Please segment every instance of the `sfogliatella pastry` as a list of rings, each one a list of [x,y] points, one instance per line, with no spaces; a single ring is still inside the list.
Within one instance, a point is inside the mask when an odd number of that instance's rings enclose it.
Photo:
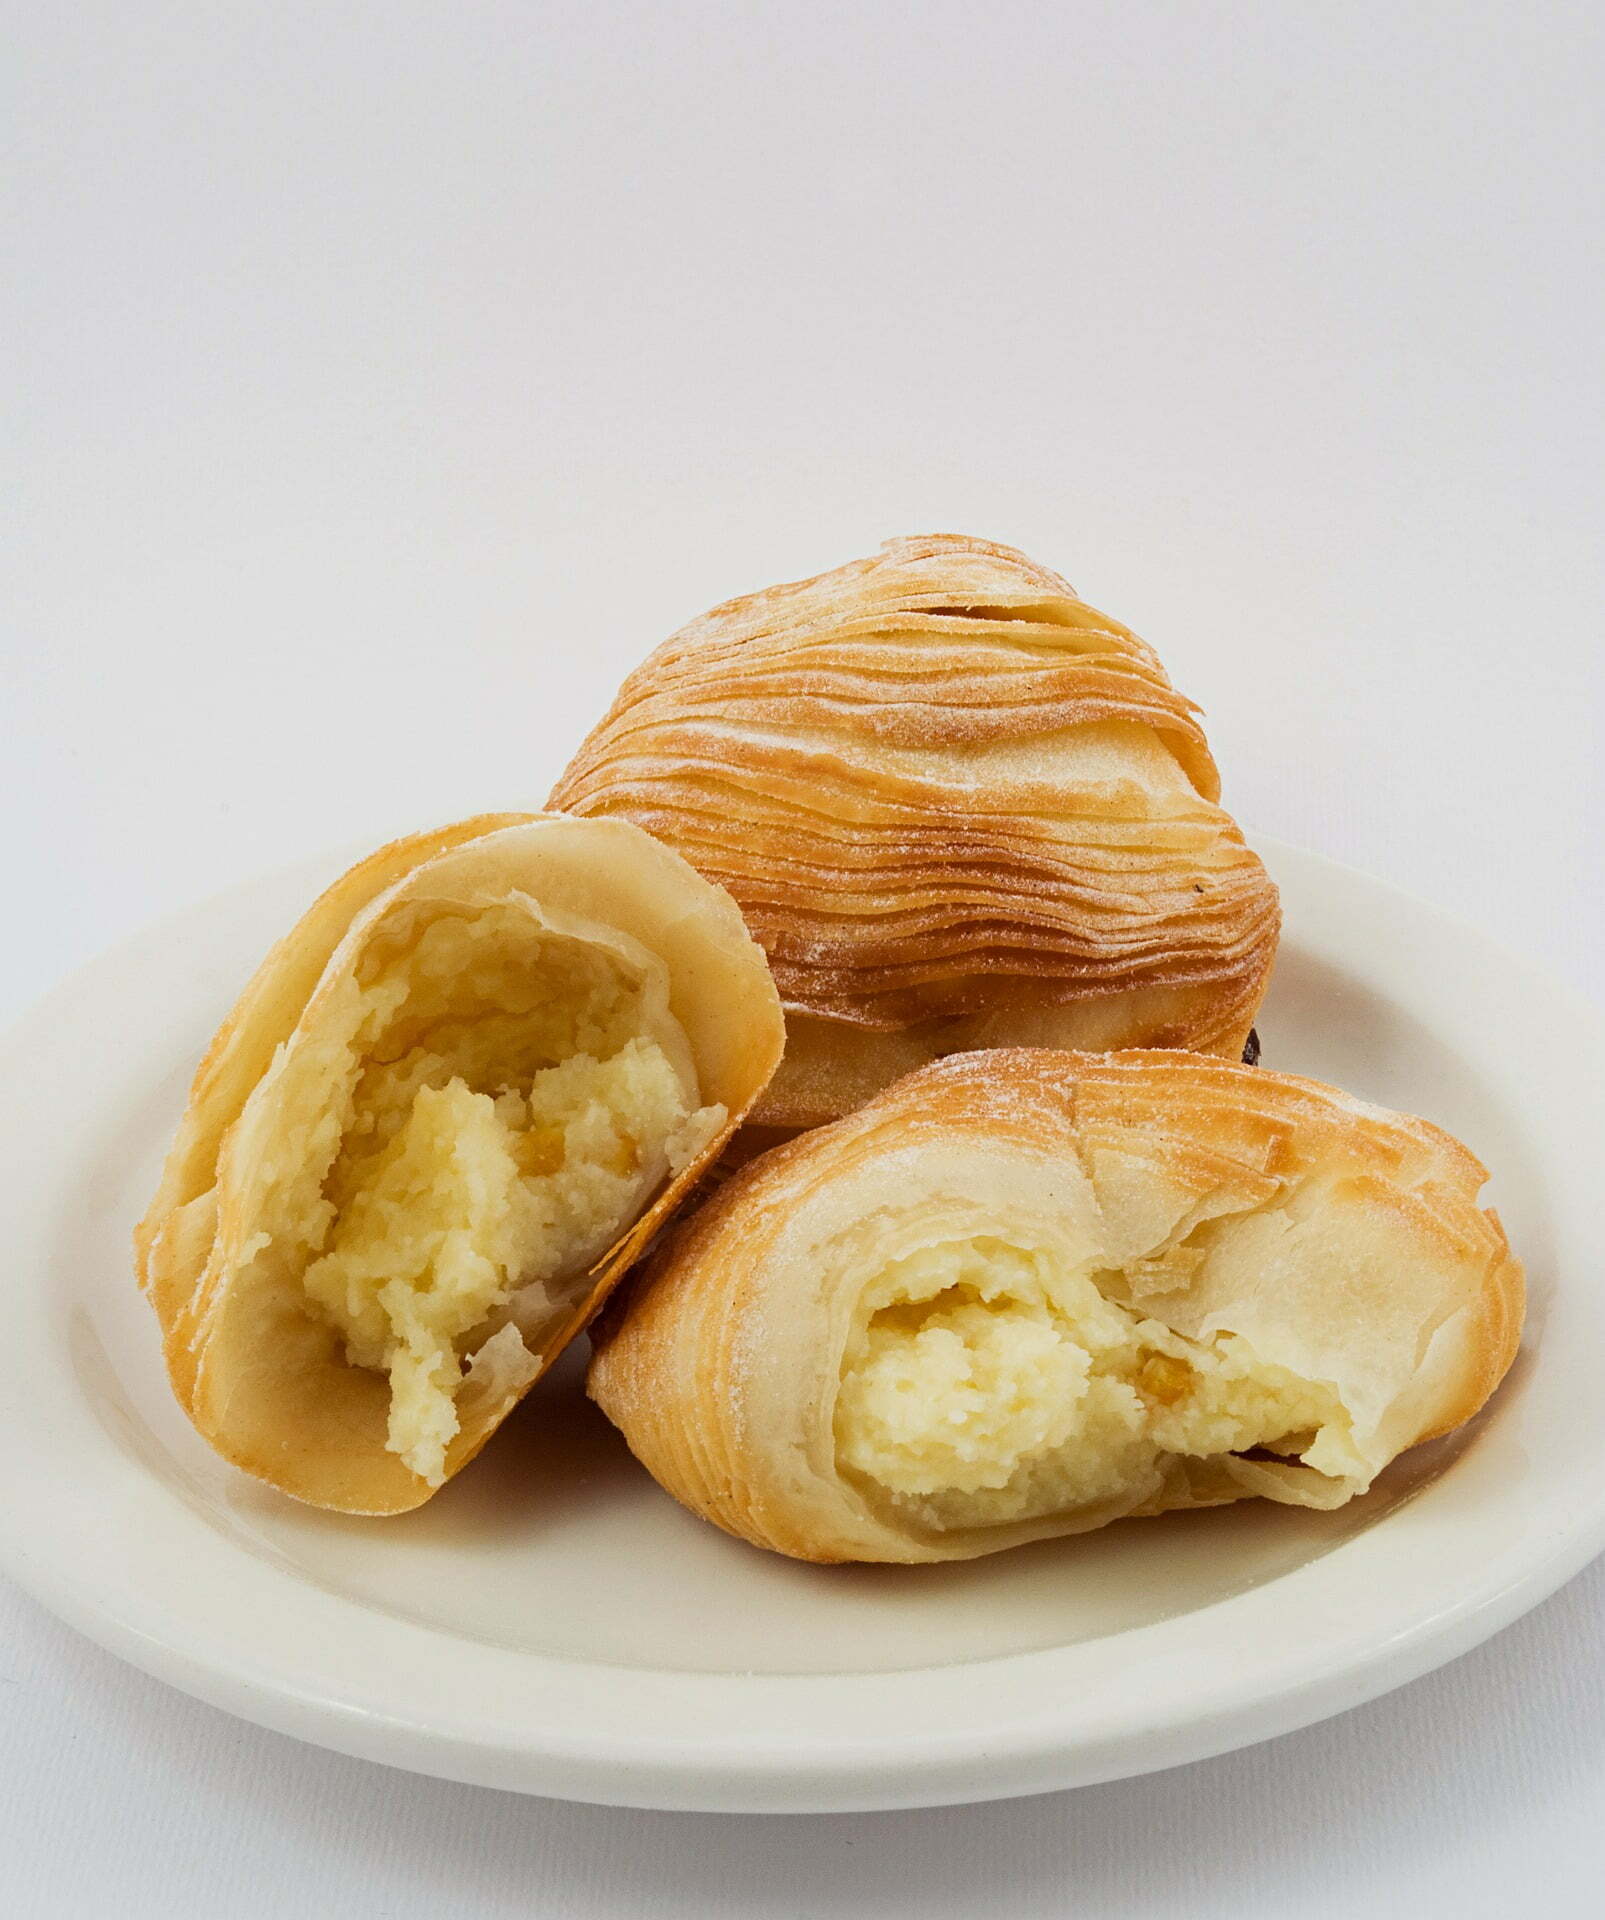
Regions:
[[[1116,1520],[1256,1496],[1327,1509],[1358,1495],[1400,1451],[1468,1420],[1495,1389],[1517,1349],[1524,1282],[1495,1215],[1475,1205],[1486,1172],[1466,1149],[1430,1124],[1368,1106],[1320,1083],[1180,1053],[1001,1050],[952,1058],[910,1075],[852,1116],[773,1150],[737,1175],[662,1245],[599,1328],[589,1390],[662,1485],[693,1510],[744,1539],[803,1559],[914,1562],[963,1558]]]
[[[592,1311],[740,1121],[779,1060],[784,1028],[773,984],[732,900],[647,835],[626,823],[501,814],[388,845],[337,881],[265,960],[203,1060],[158,1192],[136,1238],[140,1276],[161,1321],[172,1387],[199,1431],[232,1462],[306,1502],[351,1513],[392,1513],[416,1506],[471,1457]]]
[[[942,1054],[989,1046],[1174,1047],[1239,1057],[1269,976],[1279,928],[1275,888],[1219,800],[1219,779],[1193,705],[1173,688],[1153,650],[1021,553],[970,538],[935,536],[892,541],[880,554],[810,580],[734,600],[686,626],[631,675],[554,790],[550,805],[583,815],[631,818],[733,893],[769,958],[788,1013],[788,1054],[754,1119],[791,1131],[845,1113],[904,1072]]]

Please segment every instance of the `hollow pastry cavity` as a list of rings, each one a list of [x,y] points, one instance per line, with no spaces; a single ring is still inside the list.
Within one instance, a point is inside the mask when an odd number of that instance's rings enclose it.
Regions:
[[[344,875],[266,959],[203,1061],[159,1191],[136,1237],[141,1279],[160,1318],[173,1389],[200,1431],[231,1460],[298,1497],[343,1512],[390,1513],[416,1506],[468,1460],[592,1312],[723,1145],[773,1070],[784,1038],[780,1010],[765,964],[731,901],[674,855],[626,823],[498,816],[395,843]]]
[[[978,1237],[931,1246],[893,1263],[864,1291],[844,1358],[834,1429],[840,1463],[899,1514],[932,1531],[1016,1522],[1108,1501],[1135,1503],[1155,1485],[1170,1457],[1207,1461],[1259,1447],[1341,1475],[1357,1466],[1336,1391],[1259,1358],[1247,1340],[1228,1334],[1192,1341],[1100,1292],[1099,1274],[1069,1272],[1049,1254]]]

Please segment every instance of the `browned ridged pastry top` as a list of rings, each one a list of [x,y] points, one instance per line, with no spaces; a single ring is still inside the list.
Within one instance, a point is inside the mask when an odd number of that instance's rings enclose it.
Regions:
[[[1039,1040],[1100,1045],[1166,1044],[1233,1054],[1240,1049],[1268,976],[1279,926],[1275,887],[1218,800],[1220,782],[1193,704],[1172,686],[1151,647],[1079,599],[1063,579],[1006,546],[941,534],[892,541],[877,555],[812,579],[732,600],[680,630],[630,676],[553,791],[551,806],[582,814],[627,816],[732,891],[767,955],[792,1022],[794,1080],[803,1056],[822,1085],[808,1112],[765,1109],[774,1121],[826,1118],[921,1059],[967,1046]]]

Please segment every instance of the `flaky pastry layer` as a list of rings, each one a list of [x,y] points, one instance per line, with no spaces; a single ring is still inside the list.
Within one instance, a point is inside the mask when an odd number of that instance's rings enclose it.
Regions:
[[[1113,1520],[1256,1496],[1324,1509],[1354,1498],[1402,1450],[1465,1422],[1491,1394],[1514,1357],[1523,1314],[1523,1276],[1494,1214],[1475,1204],[1486,1170],[1450,1135],[1315,1082],[1171,1050],[1093,1054],[1004,1049],[949,1058],[909,1075],[854,1114],[756,1158],[670,1236],[598,1328],[588,1388],[663,1487],[739,1538],[808,1560],[926,1561],[964,1558]]]
[[[1082,602],[1062,579],[1011,549],[953,535],[891,541],[878,556],[725,604],[681,630],[631,675],[552,793],[550,805],[583,815],[631,818],[731,891],[769,958],[788,1013],[788,1057],[754,1116],[770,1126],[808,1126],[848,1110],[903,1073],[940,1054],[998,1045],[1167,1046],[1238,1056],[1269,976],[1279,925],[1275,888],[1219,800],[1219,780],[1193,705],[1172,687],[1155,653],[1127,629]]]
[[[264,961],[202,1063],[158,1192],[135,1238],[140,1278],[160,1318],[172,1387],[198,1429],[227,1458],[285,1491],[327,1508],[376,1514],[413,1508],[467,1461],[588,1317],[737,1126],[779,1060],[784,1025],[765,963],[731,900],[670,851],[626,823],[492,815],[387,846],[339,880]]]

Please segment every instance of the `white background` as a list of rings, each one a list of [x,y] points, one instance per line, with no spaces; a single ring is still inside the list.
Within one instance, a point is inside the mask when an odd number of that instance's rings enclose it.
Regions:
[[[1207,712],[1230,803],[1255,828],[1316,846],[1433,898],[1594,992],[1602,941],[1602,294],[1601,10],[1591,4],[697,5],[17,2],[1,112],[16,567],[5,585],[3,801],[12,913],[0,955],[0,1015],[120,934],[267,864],[485,808],[533,806],[624,668],[684,618],[728,594],[837,563],[903,531],[966,530],[1024,545],[1154,642]],[[393,1774],[244,1727],[121,1668],[0,1585],[0,1909],[37,1917],[914,1915],[1368,1916],[1596,1913],[1605,1861],[1605,1570],[1597,1568],[1486,1649],[1380,1703],[1258,1750],[1146,1780],[991,1808],[791,1821],[635,1814],[535,1802]],[[1541,1005],[1510,1008],[1514,1045],[1565,1046]]]

